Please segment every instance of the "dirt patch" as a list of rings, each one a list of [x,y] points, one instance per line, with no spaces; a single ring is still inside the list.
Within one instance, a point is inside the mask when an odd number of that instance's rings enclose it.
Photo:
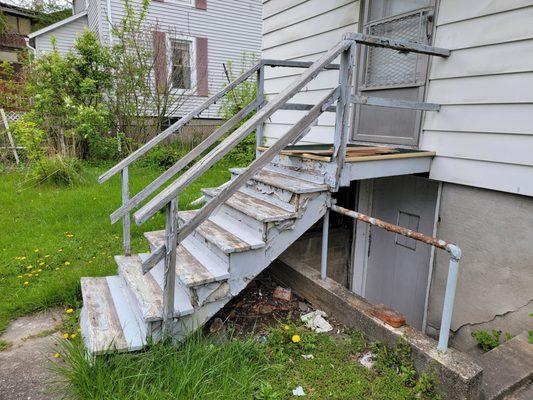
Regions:
[[[61,395],[52,393],[53,386],[51,385],[57,378],[50,369],[51,362],[58,362],[53,356],[56,351],[57,342],[60,336],[58,330],[62,321],[61,315],[62,310],[54,309],[15,320],[0,337],[0,339],[8,342],[9,347],[0,353],[0,400],[47,400],[58,399]]]

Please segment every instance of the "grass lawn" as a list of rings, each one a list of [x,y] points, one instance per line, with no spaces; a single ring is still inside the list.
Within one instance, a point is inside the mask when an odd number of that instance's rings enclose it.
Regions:
[[[61,375],[68,381],[66,391],[75,399],[121,400],[138,399],[153,400],[178,399],[182,400],[219,399],[242,399],[277,400],[293,398],[292,391],[301,385],[308,399],[391,400],[424,399],[439,399],[437,395],[425,391],[428,387],[425,378],[417,382],[410,374],[409,362],[403,367],[407,373],[396,373],[399,351],[379,351],[376,370],[369,370],[358,363],[357,358],[367,346],[363,338],[355,332],[351,335],[338,338],[312,332],[301,326],[279,324],[268,333],[266,343],[262,344],[252,336],[243,339],[229,338],[223,334],[207,337],[197,334],[180,346],[164,343],[153,345],[143,352],[135,354],[118,354],[99,357],[92,361],[88,360],[79,340],[65,343],[61,352],[62,360],[57,365]],[[298,343],[293,342],[294,335],[298,335],[300,339]]]
[[[49,186],[23,187],[24,172],[0,173],[0,333],[10,320],[28,313],[56,305],[73,306],[77,308],[80,295],[80,276],[99,276],[117,273],[113,255],[122,254],[122,223],[111,225],[108,215],[120,205],[120,179],[118,175],[102,185],[97,184],[97,176],[105,171],[106,167],[84,166],[84,183],[69,188]],[[229,178],[228,165],[223,160],[190,186],[179,198],[181,210],[200,195],[200,188],[217,186]],[[163,214],[159,214],[139,228],[134,223],[132,229],[132,247],[134,252],[148,250],[148,242],[142,237],[142,232],[164,228]],[[136,193],[163,171],[152,167],[134,167],[130,169],[131,194]]]

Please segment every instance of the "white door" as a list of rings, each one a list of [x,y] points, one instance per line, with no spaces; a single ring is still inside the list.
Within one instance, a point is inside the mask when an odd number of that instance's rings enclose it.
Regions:
[[[356,244],[355,267],[359,282],[355,282],[354,289],[360,288],[361,295],[374,304],[384,304],[406,315],[407,321],[410,325],[418,329],[422,329],[426,300],[430,264],[431,246],[377,227],[357,224],[356,240],[363,243]],[[370,210],[361,210],[376,218],[432,236],[433,232],[438,189],[438,183],[422,177],[408,175],[376,179],[368,186],[367,193],[361,192],[361,196],[367,199],[359,199],[368,205]],[[357,269],[365,269],[358,274]]]

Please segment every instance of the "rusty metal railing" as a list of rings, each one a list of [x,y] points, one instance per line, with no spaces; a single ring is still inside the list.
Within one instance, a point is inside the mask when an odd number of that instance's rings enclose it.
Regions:
[[[462,255],[461,249],[456,244],[429,236],[367,215],[332,204],[329,208],[333,211],[388,231],[396,233],[447,251],[450,255],[449,267],[441,320],[441,325],[439,334],[438,351],[446,352],[448,347],[449,335],[458,275],[458,265]],[[321,278],[326,280],[327,268],[327,250],[328,236],[329,212],[326,212],[323,222],[322,253],[321,258]]]

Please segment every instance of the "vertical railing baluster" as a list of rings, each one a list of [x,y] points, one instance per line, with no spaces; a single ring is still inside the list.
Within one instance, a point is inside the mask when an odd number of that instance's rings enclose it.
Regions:
[[[178,223],[177,219],[178,203],[178,199],[176,198],[167,203],[166,218],[165,239],[166,253],[164,261],[164,279],[163,302],[163,331],[164,335],[169,335],[172,331],[172,323],[174,315],[174,302],[176,271],[176,257],[177,239]]]
[[[263,65],[257,70],[257,80],[256,99],[259,100],[260,104],[257,108],[258,111],[261,107],[261,105],[264,100],[264,72],[265,66]],[[257,148],[263,145],[263,135],[264,123],[260,122],[256,127],[256,156],[259,157],[260,153]]]
[[[129,212],[123,216],[123,242],[124,254],[128,256],[131,254],[131,225],[130,214]],[[122,169],[122,189],[122,205],[124,206],[129,200],[129,172],[127,166]]]
[[[340,62],[339,76],[340,96],[336,106],[336,117],[334,139],[334,144],[333,159],[337,165],[334,184],[335,184],[334,190],[338,190],[340,182],[340,177],[346,153],[346,148],[348,140],[348,135],[350,107],[349,97],[351,93],[351,85],[355,48],[355,43],[341,53]]]
[[[329,222],[330,210],[331,209],[327,208],[323,218],[322,240],[321,259],[321,280],[325,280],[327,276],[327,264],[328,250],[329,228]]]

